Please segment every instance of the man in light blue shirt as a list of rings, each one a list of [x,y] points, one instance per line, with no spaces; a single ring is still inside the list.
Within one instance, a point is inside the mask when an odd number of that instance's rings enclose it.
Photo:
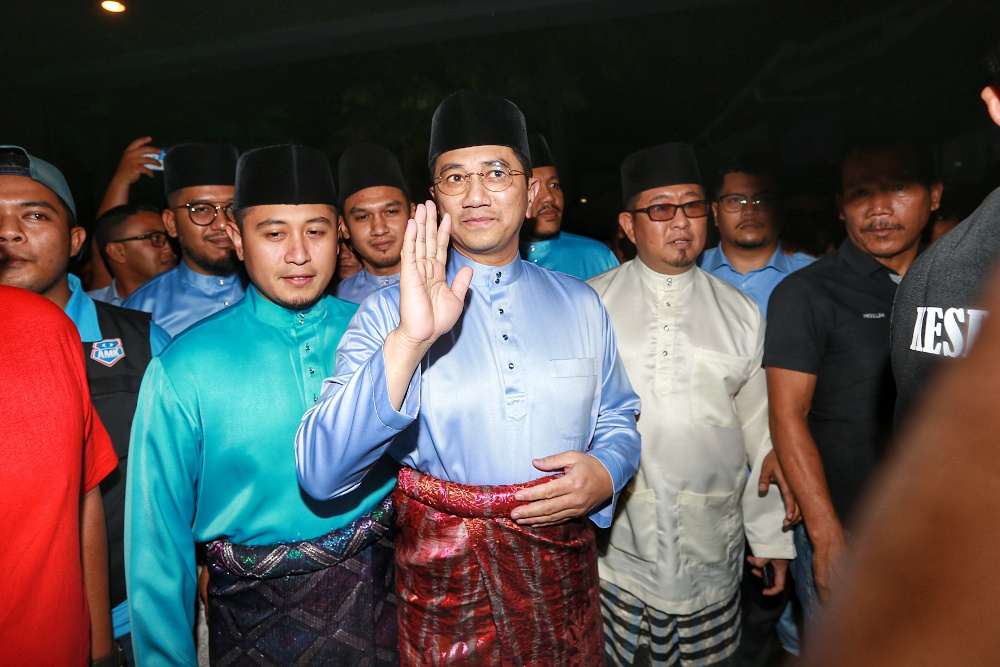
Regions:
[[[407,219],[413,216],[415,209],[398,161],[391,151],[379,145],[362,143],[349,147],[340,157],[338,166],[340,187],[341,231],[353,248],[362,265],[362,270],[342,281],[337,287],[336,293],[339,298],[359,304],[375,290],[399,282],[400,256]]]
[[[140,665],[196,665],[192,634],[196,580],[195,543],[208,543],[210,652],[214,661],[290,664],[397,664],[391,545],[377,544],[392,522],[387,496],[395,484],[395,462],[375,470],[355,492],[331,501],[316,501],[303,494],[296,479],[293,443],[301,415],[319,398],[322,379],[333,372],[334,352],[357,306],[323,294],[335,270],[338,247],[336,197],[327,159],[321,152],[299,146],[276,146],[249,151],[241,158],[235,198],[236,220],[228,229],[252,282],[244,300],[190,327],[150,366],[143,383],[134,427],[127,502],[128,580],[134,639]]]
[[[94,231],[97,241],[96,246],[100,255],[100,260],[105,263],[113,277],[111,284],[105,287],[87,292],[91,298],[118,306],[139,287],[152,278],[176,266],[178,259],[171,245],[159,210],[151,206],[132,204],[126,204],[112,208],[103,213],[95,220]]]
[[[599,664],[604,655],[596,573],[596,546],[592,524],[610,525],[616,495],[637,469],[640,446],[635,417],[640,407],[619,357],[610,318],[593,289],[578,280],[519,259],[517,235],[539,187],[531,169],[523,115],[510,100],[463,90],[443,100],[432,121],[429,163],[441,217],[440,229],[435,203],[421,204],[407,227],[399,286],[381,290],[363,303],[339,347],[336,374],[326,381],[322,398],[305,416],[295,440],[300,484],[314,498],[335,497],[354,489],[385,450],[405,465],[395,495],[401,529],[396,546],[401,661],[405,664],[458,658],[470,664]]]
[[[163,219],[168,235],[178,239],[182,260],[178,266],[150,280],[127,298],[123,306],[151,313],[154,321],[172,335],[176,335],[204,317],[238,302],[245,292],[245,281],[231,241],[225,230],[225,223],[233,221],[232,207],[237,151],[234,147],[218,144],[182,144],[169,150],[163,160],[164,185],[168,203]]]
[[[562,230],[562,218],[565,205],[565,197],[553,157],[544,136],[536,133],[528,136],[532,160],[532,173],[539,181],[539,191],[534,204],[533,216],[526,221],[521,233],[520,253],[525,260],[551,270],[558,271],[585,280],[619,265],[617,258],[606,245],[598,241]]]
[[[784,254],[779,241],[778,185],[772,168],[761,158],[750,156],[735,159],[721,171],[715,200],[712,204],[713,216],[721,238],[719,246],[705,251],[699,259],[699,264],[702,269],[732,284],[754,300],[766,317],[768,300],[775,286],[787,275],[811,263],[816,259],[802,253]]]

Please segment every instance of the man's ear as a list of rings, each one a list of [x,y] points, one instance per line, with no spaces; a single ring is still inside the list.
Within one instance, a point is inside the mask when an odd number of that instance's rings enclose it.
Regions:
[[[527,218],[534,218],[533,204],[535,199],[538,195],[541,185],[540,179],[533,177],[529,180],[527,192],[528,196],[528,204],[525,216]]]
[[[620,227],[628,238],[634,245],[636,244],[634,232],[634,222],[633,215],[629,212],[620,212],[618,218]]]
[[[931,211],[937,210],[940,206],[940,203],[944,187],[942,182],[938,181],[932,183],[930,188],[931,202]]]
[[[842,194],[837,194],[835,200],[836,198],[836,204],[838,209],[839,219],[846,221],[846,217],[843,205],[844,199]]]
[[[988,112],[995,124],[1000,125],[1000,93],[995,86],[987,86],[981,93],[981,97],[987,106]]]
[[[342,239],[349,240],[350,236],[349,229],[346,224],[346,221],[343,215],[338,215],[338,222],[339,238]],[[411,213],[411,218],[413,217]]]
[[[410,204],[410,208],[409,219],[413,219],[415,218],[416,208],[417,204],[415,202],[411,202]]]
[[[177,230],[177,224],[175,214],[173,210],[168,208],[162,212],[162,218],[167,234],[171,237],[176,239],[178,235]]]
[[[225,231],[230,238],[234,246],[237,256],[240,261],[245,261],[244,256],[242,235],[237,224],[227,220],[225,224]]]
[[[75,257],[80,253],[87,236],[86,230],[81,226],[76,226],[70,229],[70,257]]]
[[[711,208],[713,221],[716,227],[720,226],[719,225],[718,220],[718,212],[717,214],[718,206],[718,202],[711,202]]]
[[[110,242],[105,245],[104,250],[107,260],[117,264],[124,264],[126,261],[126,255],[124,245],[121,243]]]

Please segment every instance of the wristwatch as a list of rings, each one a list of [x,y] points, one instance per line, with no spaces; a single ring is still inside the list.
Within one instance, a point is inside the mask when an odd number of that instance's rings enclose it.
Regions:
[[[123,649],[121,644],[115,639],[111,652],[103,657],[90,662],[91,667],[125,667],[126,663]]]

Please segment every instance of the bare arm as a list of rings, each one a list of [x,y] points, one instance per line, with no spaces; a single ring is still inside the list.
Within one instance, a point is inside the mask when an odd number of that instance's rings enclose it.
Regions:
[[[147,166],[159,164],[156,160],[144,156],[149,153],[159,153],[160,149],[150,145],[152,137],[141,137],[130,143],[123,152],[121,160],[98,209],[98,216],[114,207],[128,203],[130,186],[143,175],[151,178],[154,174]]]
[[[771,438],[781,466],[797,501],[815,548],[813,566],[818,591],[822,599],[828,592],[834,575],[846,546],[844,531],[833,507],[820,454],[810,432],[807,419],[816,385],[816,375],[768,366],[766,370],[768,390]]]
[[[113,639],[108,582],[108,560],[106,531],[103,504],[99,486],[95,486],[82,497],[80,524],[83,575],[90,615],[91,659],[102,658],[111,652]]]
[[[402,250],[400,281],[400,322],[396,329],[388,334],[383,344],[387,383],[392,406],[397,410],[401,407],[412,376],[425,353],[436,340],[454,326],[464,307],[464,299],[472,277],[472,268],[465,267],[455,276],[452,287],[446,283],[446,269],[451,220],[449,214],[444,214],[439,229],[436,208],[432,200],[417,206],[414,218],[408,221]]]

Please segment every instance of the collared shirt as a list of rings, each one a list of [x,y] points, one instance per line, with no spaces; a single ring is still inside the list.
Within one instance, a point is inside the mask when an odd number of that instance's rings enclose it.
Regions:
[[[82,289],[82,284],[79,278],[71,273],[67,277],[71,294],[64,311],[76,325],[80,333],[81,341],[85,343],[101,341],[104,337],[99,326],[96,309],[92,297]],[[170,343],[171,337],[165,330],[151,322],[149,343],[152,355],[156,356]]]
[[[389,398],[382,343],[399,322],[399,286],[382,289],[362,304],[338,351],[337,373],[325,382],[322,400],[306,414],[295,440],[299,482],[314,497],[330,497],[352,490],[386,448],[401,463],[444,480],[474,485],[522,483],[550,474],[534,468],[531,460],[571,450],[590,453],[609,470],[616,494],[633,475],[639,460],[639,438],[634,419],[640,404],[630,385],[617,350],[612,324],[597,295],[583,282],[520,260],[499,267],[477,264],[452,249],[447,272],[449,285],[459,269],[467,265],[475,270],[464,310],[454,328],[436,341],[413,374],[400,410],[393,409]],[[614,506],[610,501],[590,514],[598,525],[609,526]]]
[[[775,286],[789,274],[811,264],[816,259],[803,253],[785,254],[779,244],[775,251],[764,266],[744,274],[735,269],[723,251],[721,245],[704,251],[698,260],[698,265],[709,273],[728,282],[753,299],[766,317],[768,301]]]
[[[111,283],[106,287],[88,291],[87,295],[97,301],[108,303],[112,305],[119,306],[123,305],[124,299],[118,295],[115,278]]]
[[[793,558],[791,534],[782,532],[784,507],[777,489],[760,498],[756,483],[764,457],[771,451],[766,382],[761,364],[765,323],[753,300],[697,267],[678,275],[661,275],[635,259],[588,281],[603,299],[616,329],[625,367],[644,407],[638,421],[643,450],[638,471],[620,502],[624,503],[610,530],[608,547],[599,558],[600,577],[638,596],[644,603],[669,614],[690,614],[733,596],[740,583],[744,534],[756,556],[775,558]],[[747,467],[753,470],[748,484]]]
[[[238,302],[245,294],[245,284],[239,272],[223,276],[206,275],[195,272],[182,260],[177,266],[147,281],[125,300],[124,307],[140,310],[151,313],[154,321],[174,337],[203,318]]]
[[[251,287],[242,303],[212,316],[178,336],[172,345],[149,365],[140,393],[132,435],[126,503],[126,547],[133,639],[140,665],[196,664],[192,627],[196,578],[194,543],[223,538],[232,542],[259,545],[311,539],[345,525],[368,510],[395,486],[395,464],[377,469],[356,492],[333,501],[318,502],[303,495],[296,478],[293,444],[300,417],[320,396],[322,380],[333,371],[334,351],[357,306],[328,296],[307,311],[292,311],[273,304]]]
[[[520,250],[525,260],[551,270],[558,271],[585,280],[619,265],[618,259],[607,246],[596,240],[562,231],[552,238],[540,241],[521,241]]]
[[[336,297],[354,303],[359,304],[372,293],[381,288],[399,283],[399,273],[383,276],[376,276],[363,269],[339,283],[336,289]]]
[[[808,417],[809,429],[821,456],[833,505],[841,519],[846,519],[875,466],[890,426],[895,393],[890,368],[890,317],[899,276],[860,249],[847,238],[838,249],[783,280],[774,290],[769,305],[770,312],[765,341],[763,364],[818,376]]]

